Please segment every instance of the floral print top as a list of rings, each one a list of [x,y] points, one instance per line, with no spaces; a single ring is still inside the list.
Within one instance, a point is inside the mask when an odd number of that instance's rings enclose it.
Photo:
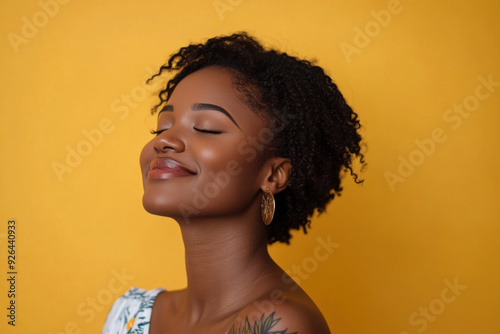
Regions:
[[[149,334],[149,329],[153,305],[156,298],[159,293],[166,290],[162,288],[158,288],[151,290],[146,290],[135,287],[132,287],[122,296],[115,301],[107,316],[102,333],[103,334]]]
[[[158,288],[151,290],[146,290],[135,287],[132,287],[122,296],[115,301],[108,314],[101,334],[149,334],[151,316],[154,302],[159,293],[166,290],[162,288]],[[275,311],[270,314],[262,314],[259,321],[255,321],[251,324],[248,317],[236,327],[233,325],[227,334],[299,334],[296,332],[291,333],[287,331],[288,329],[276,331],[271,330],[280,322],[281,318],[275,318]]]

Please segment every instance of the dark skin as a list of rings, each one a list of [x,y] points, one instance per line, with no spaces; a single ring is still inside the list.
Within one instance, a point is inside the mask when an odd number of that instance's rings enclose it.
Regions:
[[[270,257],[267,248],[267,231],[260,215],[261,194],[268,188],[275,194],[285,189],[291,172],[291,165],[288,159],[274,156],[259,143],[259,132],[267,126],[267,119],[254,113],[241,99],[241,95],[233,86],[234,77],[228,70],[216,67],[209,67],[189,75],[179,83],[164,109],[158,115],[158,134],[143,149],[140,160],[144,184],[143,205],[148,212],[173,218],[179,223],[185,247],[188,286],[185,290],[164,292],[158,295],[153,308],[150,329],[151,334],[191,333],[216,334],[235,332],[249,320],[251,327],[272,315],[275,324],[262,333],[330,333],[325,320],[314,303]],[[155,174],[150,172],[150,163],[158,158],[171,167]]]

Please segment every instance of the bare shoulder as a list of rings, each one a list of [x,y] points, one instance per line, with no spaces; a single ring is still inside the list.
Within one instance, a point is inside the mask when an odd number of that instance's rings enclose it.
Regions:
[[[327,323],[321,312],[311,299],[303,292],[284,292],[278,289],[275,289],[265,296],[255,300],[241,311],[228,334],[262,333],[291,334],[331,334]]]

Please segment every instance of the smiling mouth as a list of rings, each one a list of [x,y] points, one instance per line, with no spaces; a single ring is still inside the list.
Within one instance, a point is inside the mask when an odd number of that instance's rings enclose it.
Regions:
[[[169,179],[181,177],[191,176],[196,174],[196,173],[174,160],[166,158],[155,158],[150,164],[150,170],[148,174],[148,179]]]

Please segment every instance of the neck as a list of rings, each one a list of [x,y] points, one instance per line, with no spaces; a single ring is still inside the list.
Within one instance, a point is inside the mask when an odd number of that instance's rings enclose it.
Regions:
[[[257,283],[277,267],[267,252],[267,241],[263,224],[248,223],[243,220],[238,219],[210,221],[206,220],[192,221],[188,224],[181,224],[181,229],[185,246],[186,269],[188,282],[186,306],[194,321],[198,321],[203,318],[217,318],[233,313],[249,303],[262,288],[262,284]]]

